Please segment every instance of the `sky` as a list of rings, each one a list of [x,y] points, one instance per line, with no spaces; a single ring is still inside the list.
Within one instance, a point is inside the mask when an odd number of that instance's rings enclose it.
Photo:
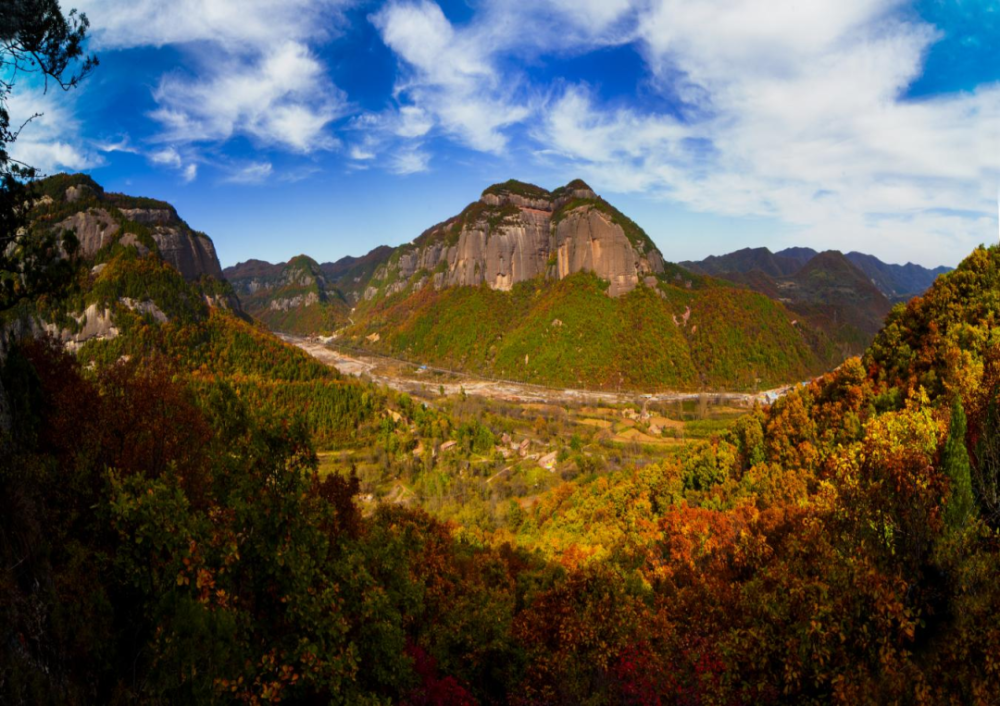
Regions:
[[[108,190],[168,200],[191,226],[212,236],[224,267],[252,257],[277,262],[305,252],[321,262],[411,240],[428,227],[456,214],[490,184],[514,178],[551,189],[579,177],[644,228],[671,262],[752,247],[858,250],[891,262],[954,266],[979,243],[997,242],[1000,192],[1000,0],[306,0],[79,0],[62,5],[85,12],[91,23],[90,46],[101,65],[73,92],[19,83],[10,104],[12,118],[43,114],[27,126],[11,153],[49,173],[85,171]]]

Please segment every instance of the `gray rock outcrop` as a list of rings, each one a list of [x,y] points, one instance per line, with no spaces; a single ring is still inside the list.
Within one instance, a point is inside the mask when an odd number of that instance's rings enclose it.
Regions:
[[[401,246],[387,262],[376,270],[363,297],[389,296],[408,287],[414,274],[426,270],[434,287],[486,285],[496,290],[510,290],[516,283],[542,276],[563,278],[580,271],[590,271],[609,282],[608,294],[615,297],[625,294],[665,269],[662,256],[649,239],[628,221],[630,233],[626,233],[617,213],[581,181],[550,193],[530,185],[508,184],[492,187],[458,217],[434,227],[411,244]]]
[[[57,224],[56,229],[60,231],[73,230],[79,242],[79,254],[86,258],[91,258],[104,246],[111,243],[120,229],[119,225],[107,210],[100,208],[93,208],[85,211],[81,211],[63,220]]]
[[[222,270],[212,241],[185,228],[174,226],[156,226],[151,234],[160,251],[161,256],[184,276],[189,281],[197,280],[203,275],[208,275],[220,280],[223,278]]]
[[[130,208],[116,207],[122,197],[107,196],[100,189],[80,184],[66,188],[65,199],[67,203],[80,203],[81,210],[55,224],[56,232],[73,230],[79,243],[79,255],[85,258],[92,258],[104,247],[116,241],[126,246],[133,245],[144,255],[150,250],[138,236],[130,232],[121,235],[122,226],[130,221],[147,229],[164,260],[180,272],[186,280],[195,281],[206,275],[222,280],[223,274],[213,243],[208,237],[192,230],[177,215],[172,207]],[[49,196],[47,201],[39,200],[35,205],[45,207],[54,203]]]

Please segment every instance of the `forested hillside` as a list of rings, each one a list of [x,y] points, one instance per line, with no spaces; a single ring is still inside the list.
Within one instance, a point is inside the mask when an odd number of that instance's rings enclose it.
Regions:
[[[273,265],[259,261],[250,261],[224,271],[224,275],[234,288],[244,309],[254,318],[267,326],[270,330],[304,335],[327,334],[347,323],[350,306],[344,294],[322,271],[320,265],[307,256],[301,255],[282,265]]]
[[[707,282],[691,289],[663,284],[656,291],[642,286],[614,300],[605,294],[606,283],[586,272],[558,281],[540,280],[518,284],[508,293],[481,287],[456,287],[439,290],[429,287],[397,295],[362,313],[359,324],[344,330],[343,336],[374,349],[488,375],[550,385],[604,389],[690,389],[705,388],[754,389],[755,384],[774,385],[819,373],[823,366],[810,343],[811,333],[798,329],[781,306],[759,294]]]
[[[611,390],[716,389],[749,390],[802,380],[835,366],[844,356],[832,339],[775,300],[708,276],[695,274],[667,262],[641,227],[593,192],[584,182],[578,180],[552,191],[512,180],[486,188],[481,198],[456,217],[431,228],[410,244],[398,247],[374,273],[352,316],[352,322],[337,334],[350,345],[478,374],[546,385]]]
[[[832,368],[867,347],[895,301],[909,299],[931,283],[940,270],[888,265],[868,256],[792,248],[774,254],[765,248],[747,249],[679,267],[666,261],[643,229],[578,180],[552,191],[513,180],[489,187],[459,215],[430,228],[410,243],[320,266],[304,255],[278,266],[249,260],[225,271],[249,313],[273,330],[304,335],[334,333],[350,346],[477,374],[548,385],[610,390],[717,389],[748,390],[798,381]]]
[[[685,262],[680,264],[693,272],[719,277],[762,293],[783,303],[813,329],[823,332],[829,351],[837,351],[842,358],[861,353],[881,328],[893,303],[904,303],[926,291],[938,276],[948,271],[945,267],[930,269],[909,263],[905,265],[888,264],[870,255],[854,252],[844,255],[837,251],[817,252],[809,248],[789,248],[772,254],[767,248],[746,248],[726,255],[710,257],[698,262]]]

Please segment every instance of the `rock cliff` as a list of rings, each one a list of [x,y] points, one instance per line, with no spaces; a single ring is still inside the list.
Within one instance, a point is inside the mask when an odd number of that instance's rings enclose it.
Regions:
[[[514,284],[541,276],[561,279],[580,271],[591,271],[609,283],[607,293],[615,298],[644,283],[645,278],[664,272],[664,260],[654,244],[640,228],[598,196],[579,179],[552,192],[514,180],[489,187],[476,202],[467,207],[460,215],[431,228],[411,243],[397,248],[383,265],[376,269],[363,295],[367,299],[391,295],[414,283],[419,286],[429,280],[438,288],[461,285],[476,286],[484,284],[495,290],[509,290]]]
[[[39,183],[45,194],[36,201],[32,217],[37,227],[63,233],[72,230],[79,244],[77,254],[86,259],[95,258],[102,250],[117,244],[136,247],[142,256],[154,249],[189,281],[195,281],[206,275],[223,280],[222,270],[213,243],[207,236],[192,229],[178,216],[174,208],[165,202],[105,192],[100,186],[84,175],[58,175]]]

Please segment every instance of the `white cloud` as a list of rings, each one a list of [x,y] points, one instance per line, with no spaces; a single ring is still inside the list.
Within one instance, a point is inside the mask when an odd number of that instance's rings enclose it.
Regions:
[[[421,137],[429,132],[433,125],[433,119],[424,109],[414,106],[402,106],[399,111],[399,120],[397,125],[395,131],[398,136],[411,138],[416,137]]]
[[[579,29],[584,30],[593,37],[603,37],[607,39],[618,40],[622,37],[606,37],[606,32],[635,10],[630,0],[549,0],[539,3],[534,9],[536,13],[548,8],[559,16],[558,26],[562,26],[565,34],[565,24],[567,21]]]
[[[240,184],[259,184],[266,180],[273,172],[272,163],[260,161],[262,162],[252,162],[233,168],[230,173],[225,179],[226,182]]]
[[[27,121],[16,140],[10,148],[10,156],[14,159],[34,167],[47,174],[63,171],[81,171],[101,164],[101,158],[86,146],[80,135],[80,125],[73,113],[73,98],[59,89],[46,91],[21,84],[9,97],[7,104],[11,126],[15,129]]]
[[[362,145],[353,145],[349,151],[349,155],[352,160],[363,161],[373,160],[376,156],[376,153],[372,150]]]
[[[436,130],[478,151],[498,154],[507,150],[510,127],[523,122],[536,142],[540,161],[559,164],[566,174],[582,174],[602,189],[658,195],[702,211],[735,216],[768,216],[795,227],[798,236],[818,246],[906,252],[939,253],[926,261],[940,261],[946,252],[964,253],[983,238],[982,228],[992,220],[1000,169],[1000,85],[982,86],[977,91],[915,100],[904,98],[908,86],[921,75],[928,50],[943,33],[905,12],[906,0],[542,0],[531,4],[482,0],[471,20],[454,26],[430,0],[394,0],[370,18],[404,67],[395,89],[401,108],[367,126],[380,137],[355,153],[366,158],[388,148],[399,163],[398,140],[424,140]],[[554,56],[570,56],[631,42],[647,63],[649,87],[680,106],[676,114],[651,114],[636,100],[631,107],[604,108],[586,85],[531,86],[520,67]]]
[[[179,169],[182,165],[182,161],[180,155],[174,147],[169,147],[164,149],[151,153],[149,157],[151,161],[155,164],[167,166]]]
[[[166,3],[161,0],[77,0],[72,5],[87,13],[92,23],[93,44],[97,50],[185,44],[203,42],[219,45],[232,54],[250,49],[259,50],[278,38],[298,40],[328,36],[335,33],[341,22],[341,12],[349,4],[349,0],[176,0]]]
[[[418,146],[404,148],[392,154],[390,161],[390,170],[399,175],[406,175],[428,171],[429,167],[430,155]]]
[[[348,125],[349,131],[358,135],[347,150],[353,168],[365,168],[375,165],[384,166],[394,173],[405,174],[426,171],[429,167],[430,155],[421,149],[421,140],[433,127],[434,119],[423,110],[415,106],[404,106],[396,110],[391,110],[380,113],[366,113],[353,118]]]
[[[891,17],[895,0],[815,0],[807,4],[785,0],[704,0],[698,3],[664,0],[647,9],[637,25],[642,48],[661,89],[688,102],[682,117],[644,114],[634,109],[607,110],[595,104],[584,87],[570,86],[549,104],[541,127],[534,131],[542,144],[565,157],[569,166],[591,178],[599,188],[660,194],[702,211],[739,216],[770,216],[797,227],[796,243],[862,250],[899,260],[903,252],[930,262],[963,255],[995,230],[996,184],[1000,169],[1000,85],[985,86],[976,91],[917,100],[902,97],[909,84],[920,75],[926,53],[939,34],[934,28]]]
[[[156,0],[82,0],[80,9],[90,14],[94,47],[100,50],[172,45],[181,48],[194,75],[179,71],[163,76],[153,94],[159,106],[151,115],[164,126],[158,139],[176,144],[225,141],[236,135],[246,135],[264,145],[301,153],[333,148],[338,143],[328,132],[328,125],[343,114],[345,98],[327,77],[326,69],[309,47],[337,34],[343,22],[342,11],[351,0],[178,0],[167,4]]]
[[[326,131],[327,125],[342,114],[345,102],[341,93],[326,79],[324,65],[304,46],[294,42],[284,42],[268,47],[265,54],[251,63],[222,58],[210,78],[192,79],[177,73],[164,76],[153,94],[160,107],[151,115],[165,126],[160,139],[170,142],[185,143],[208,141],[224,141],[236,134],[248,135],[267,145],[278,145],[290,150],[303,153],[318,149],[330,149],[337,143]]]
[[[397,82],[396,93],[404,103],[401,113],[401,136],[422,136],[436,124],[447,134],[476,150],[499,153],[508,145],[503,129],[524,120],[531,112],[530,107],[516,96],[517,85],[512,84],[509,77],[502,77],[492,63],[491,53],[496,47],[495,29],[486,24],[478,24],[460,31],[454,28],[437,5],[427,0],[416,2],[391,2],[371,18],[385,42],[403,61],[403,78]]]
[[[102,152],[109,153],[119,152],[133,154],[138,154],[139,150],[131,144],[128,135],[123,135],[115,142],[99,142],[95,143],[95,147]]]
[[[182,180],[186,183],[190,183],[197,177],[198,167],[196,159],[191,150],[185,150],[186,154],[182,155],[173,145],[147,153],[147,157],[153,164],[166,167],[180,173]]]

